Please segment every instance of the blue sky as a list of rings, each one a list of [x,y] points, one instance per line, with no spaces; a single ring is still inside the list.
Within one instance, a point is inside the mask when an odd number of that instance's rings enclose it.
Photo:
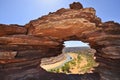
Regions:
[[[82,3],[84,7],[93,7],[97,10],[96,11],[97,16],[101,18],[103,22],[111,20],[115,20],[113,21],[118,22],[120,23],[120,0],[0,0],[0,23],[7,24],[16,24],[23,25],[27,23],[31,20],[35,19],[43,15],[47,15],[49,12],[53,12],[59,9],[65,7],[63,8],[68,8],[70,3],[74,2],[75,1],[80,2]],[[67,45],[65,46],[86,46],[80,42],[69,42],[65,44]]]

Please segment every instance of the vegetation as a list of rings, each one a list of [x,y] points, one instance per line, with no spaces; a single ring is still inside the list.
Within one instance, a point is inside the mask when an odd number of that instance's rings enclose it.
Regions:
[[[91,72],[94,68],[92,67],[96,67],[98,65],[95,61],[94,59],[94,55],[89,53],[82,53],[78,52],[80,53],[75,54],[77,53],[68,53],[69,55],[73,55],[74,54],[75,55],[72,60],[64,64],[65,65],[60,68],[55,69],[51,69],[50,72],[61,73],[69,73],[78,74],[82,74]]]

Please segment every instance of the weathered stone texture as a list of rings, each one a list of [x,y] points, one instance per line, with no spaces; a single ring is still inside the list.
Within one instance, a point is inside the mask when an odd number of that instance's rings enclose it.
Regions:
[[[26,34],[27,33],[27,29],[25,27],[18,25],[13,25],[15,24],[10,25],[0,24],[0,36],[10,35],[17,34]]]
[[[70,5],[70,9],[66,9],[62,8],[57,11],[41,17],[35,20],[30,21],[29,23],[23,26],[15,25],[8,25],[0,24],[0,78],[3,80],[29,80],[29,78],[34,78],[37,80],[43,80],[43,78],[39,76],[46,75],[51,74],[46,72],[39,67],[41,58],[56,56],[62,53],[63,45],[64,41],[73,40],[79,40],[84,42],[88,42],[91,47],[92,48],[96,50],[95,57],[96,55],[96,61],[99,62],[99,66],[97,67],[95,71],[99,73],[101,77],[101,80],[120,80],[119,73],[120,75],[120,24],[112,21],[107,22],[103,23],[102,24],[101,19],[96,16],[96,11],[92,8],[83,8],[82,4],[76,3],[74,3]],[[99,80],[97,79],[90,79],[92,78],[86,79],[87,78],[81,80]]]

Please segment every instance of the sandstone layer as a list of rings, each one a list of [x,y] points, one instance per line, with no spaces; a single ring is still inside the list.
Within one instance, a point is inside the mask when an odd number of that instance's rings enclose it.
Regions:
[[[100,65],[96,68],[95,72],[98,72],[100,74],[101,80],[120,80],[119,73],[120,75],[120,24],[112,21],[105,22],[103,23],[100,18],[96,16],[96,12],[94,8],[83,8],[83,6],[79,3],[74,2],[73,4],[70,4],[70,9],[64,9],[64,8],[57,10],[57,11],[41,17],[35,20],[30,21],[29,23],[23,26],[17,25],[10,25],[0,24],[0,78],[3,80],[30,80],[30,78],[38,80],[45,80],[45,76],[44,78],[42,75],[46,76],[51,73],[48,73],[39,67],[41,58],[56,56],[62,53],[63,45],[64,41],[74,40],[78,40],[89,43],[90,47],[96,50],[95,57],[96,55],[96,60],[99,64]],[[79,78],[82,80],[99,80],[94,78],[96,77],[92,77],[90,78],[84,79]],[[47,80],[52,80],[50,79],[46,79]],[[65,79],[68,80],[70,79]]]

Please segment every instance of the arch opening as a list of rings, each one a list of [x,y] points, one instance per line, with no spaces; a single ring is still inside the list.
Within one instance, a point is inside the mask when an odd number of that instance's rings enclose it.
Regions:
[[[99,63],[95,62],[95,58],[94,53],[97,51],[95,50],[90,48],[89,44],[87,43],[85,43],[81,41],[65,41],[63,45],[64,45],[64,48],[62,50],[62,54],[59,55],[55,57],[47,58],[43,58],[41,61],[41,67],[47,71],[49,72],[58,73],[74,74],[82,74],[89,73],[93,73],[94,67],[96,67],[99,65],[97,64]]]

